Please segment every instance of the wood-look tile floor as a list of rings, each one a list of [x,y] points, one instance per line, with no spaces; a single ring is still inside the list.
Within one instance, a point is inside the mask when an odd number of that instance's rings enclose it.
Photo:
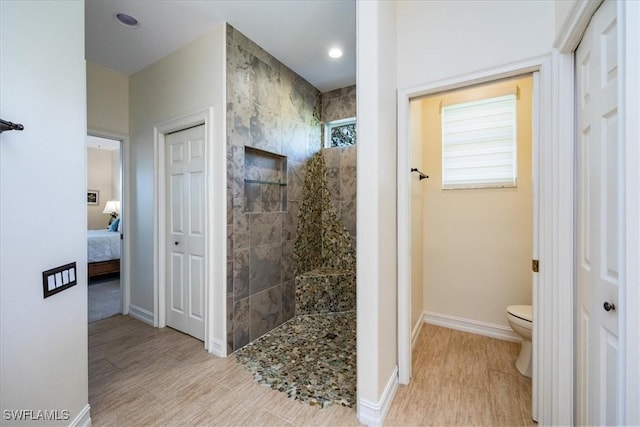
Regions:
[[[248,370],[233,357],[217,358],[204,351],[202,342],[169,328],[156,329],[127,316],[117,316],[89,324],[89,401],[91,408],[92,426],[214,426],[303,426],[308,425],[359,426],[354,409],[335,405],[322,409],[291,399],[285,394],[256,383]]]
[[[217,358],[204,351],[201,342],[169,328],[156,329],[127,316],[117,316],[89,324],[89,398],[93,426],[176,426],[180,425],[277,426],[359,426],[354,409],[333,405],[322,409],[288,398],[285,394],[257,384],[247,369],[232,358]],[[399,386],[385,423],[391,426],[464,425],[530,425],[530,380],[521,376],[513,367],[520,345],[424,324],[413,354],[413,378],[410,386]]]
[[[453,330],[424,323],[412,354],[412,379],[409,385],[400,385],[385,422],[389,426],[522,426],[535,425],[531,418],[531,379],[522,376],[514,366],[520,350],[520,344]]]

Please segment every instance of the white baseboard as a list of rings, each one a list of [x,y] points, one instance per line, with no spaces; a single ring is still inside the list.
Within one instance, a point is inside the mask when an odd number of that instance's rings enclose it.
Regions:
[[[522,342],[520,336],[513,331],[510,327],[469,319],[449,315],[430,312],[425,311],[423,315],[424,323],[440,326],[448,328],[490,337],[513,342]]]
[[[71,427],[91,427],[90,406],[88,403],[69,425]]]
[[[417,340],[418,337],[423,324],[424,324],[423,315],[423,319],[419,318],[414,327],[412,331],[411,340],[411,350],[412,348],[412,351],[416,344]]]
[[[226,351],[222,351],[225,349],[226,344],[221,341],[217,339],[212,338],[209,342],[208,349],[207,347],[208,352],[218,357],[226,357]]]
[[[129,315],[134,318],[150,325],[154,327],[154,317],[153,313],[147,310],[132,304],[130,304],[129,309]]]
[[[382,395],[378,403],[374,403],[364,399],[360,399],[358,403],[358,418],[360,422],[368,426],[373,427],[382,426],[397,389],[398,383],[398,368],[396,365],[386,385]]]

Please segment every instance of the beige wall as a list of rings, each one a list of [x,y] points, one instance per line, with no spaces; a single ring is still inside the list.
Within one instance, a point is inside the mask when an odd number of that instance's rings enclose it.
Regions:
[[[225,25],[221,24],[212,31],[130,77],[130,159],[129,218],[130,224],[128,229],[131,237],[130,260],[135,267],[131,272],[131,309],[154,313],[153,275],[154,159],[154,125],[212,107],[214,111],[213,127],[214,139],[210,144],[217,145],[225,144],[224,126],[225,102]],[[210,197],[217,201],[223,200],[225,196],[219,188],[213,188]],[[224,325],[224,318],[210,319],[213,325]],[[224,342],[223,331],[215,331],[216,339]],[[224,296],[216,294],[216,300],[223,300]],[[220,316],[220,312],[213,315]]]
[[[487,86],[427,97],[423,101],[424,169],[430,178],[424,182],[424,304],[425,311],[507,326],[505,311],[507,306],[513,304],[531,304],[532,293],[531,268],[533,229],[531,131],[531,76],[497,83]],[[515,89],[516,84],[520,89],[520,97],[517,102],[518,154],[518,188],[449,190],[442,190],[440,102],[464,102],[504,94],[505,90]]]
[[[108,200],[119,200],[116,190],[119,176],[114,174],[118,167],[117,160],[118,151],[93,148],[87,148],[87,188],[93,190],[99,190],[99,205],[87,205],[87,223],[88,229],[103,229],[107,227],[110,216],[102,213]]]
[[[87,81],[87,128],[92,131],[105,131],[125,136],[129,134],[129,79],[127,75],[121,73],[91,62],[86,61]]]

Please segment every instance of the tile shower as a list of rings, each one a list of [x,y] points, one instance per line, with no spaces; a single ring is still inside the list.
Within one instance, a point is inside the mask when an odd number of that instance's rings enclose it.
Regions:
[[[353,403],[340,389],[345,388],[347,396],[355,394],[355,219],[356,147],[322,149],[323,121],[355,116],[355,85],[323,94],[231,26],[227,26],[227,255],[227,348],[229,353],[242,349],[238,354],[262,369],[262,374],[254,370],[254,376],[303,400],[324,404],[336,402],[349,406]],[[313,223],[323,222],[330,232],[309,230],[309,216],[301,212],[303,205],[312,203],[304,199],[305,175],[322,189],[320,215]],[[302,390],[296,385],[275,384],[266,372],[281,371],[287,365],[289,374],[305,371],[305,381],[326,383],[327,387]],[[295,356],[295,340],[305,340],[318,350],[320,365],[314,367],[286,359]],[[276,339],[275,354],[285,355],[284,359],[259,359],[248,350],[265,338]],[[329,371],[334,373],[331,380],[323,380]],[[305,298],[312,293],[320,298]],[[304,255],[313,249],[314,256]],[[339,286],[345,292],[335,293]],[[307,273],[322,268],[313,275]]]

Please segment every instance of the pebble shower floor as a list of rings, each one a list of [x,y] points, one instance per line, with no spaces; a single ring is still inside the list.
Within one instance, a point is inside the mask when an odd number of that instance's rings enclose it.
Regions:
[[[236,351],[236,360],[248,368],[257,382],[286,393],[289,397],[313,405],[327,406],[333,403],[352,408],[356,401],[356,326],[355,311],[348,312],[305,315],[299,315],[244,347]]]

